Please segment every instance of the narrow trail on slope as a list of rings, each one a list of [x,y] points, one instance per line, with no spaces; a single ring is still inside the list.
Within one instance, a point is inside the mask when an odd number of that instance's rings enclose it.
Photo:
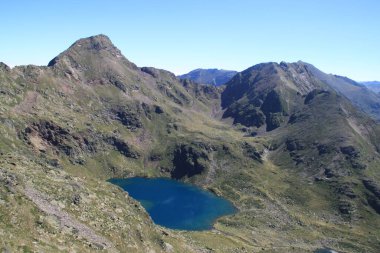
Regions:
[[[84,238],[90,243],[94,246],[100,249],[105,249],[109,252],[118,252],[112,243],[107,239],[103,237],[96,234],[92,229],[85,225],[81,223],[59,207],[49,202],[48,197],[42,193],[32,187],[31,185],[26,186],[24,191],[26,196],[36,204],[39,209],[49,215],[57,217],[60,223],[60,227],[68,227],[73,228],[77,231],[79,236]]]

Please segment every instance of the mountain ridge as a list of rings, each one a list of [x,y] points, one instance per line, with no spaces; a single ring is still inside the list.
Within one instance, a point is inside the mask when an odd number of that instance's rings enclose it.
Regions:
[[[179,75],[178,77],[181,79],[190,79],[198,83],[205,84],[209,84],[217,86],[223,85],[224,84],[232,78],[237,72],[237,71],[219,69],[213,68],[215,69],[205,69],[200,68],[193,70],[186,74]]]
[[[189,80],[179,80],[172,72],[148,67],[138,68],[124,57],[117,57],[108,37],[97,36],[83,39],[59,55],[49,67],[27,66],[0,69],[0,118],[1,124],[0,147],[0,201],[0,212],[3,216],[1,246],[7,250],[20,250],[19,245],[30,251],[74,250],[80,252],[90,252],[101,249],[113,252],[171,252],[262,252],[314,252],[317,248],[328,247],[344,252],[376,252],[379,244],[376,234],[380,230],[379,211],[379,154],[380,132],[378,124],[322,79],[315,70],[305,63],[270,63],[253,66],[235,76],[224,86],[203,85]],[[141,205],[118,188],[105,181],[111,178],[136,177],[168,177],[198,185],[232,201],[239,210],[236,214],[218,219],[213,230],[192,232],[170,230],[155,225]],[[60,211],[57,217],[48,212],[44,205]],[[90,236],[77,237],[90,230]]]
[[[359,82],[364,85],[368,88],[377,93],[379,93],[380,91],[380,82],[378,81],[368,81],[364,82]]]

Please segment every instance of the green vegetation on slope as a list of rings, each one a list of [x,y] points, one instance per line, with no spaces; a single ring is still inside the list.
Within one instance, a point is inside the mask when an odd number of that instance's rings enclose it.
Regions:
[[[220,88],[196,84],[188,80],[180,81],[172,73],[152,68],[139,68],[125,58],[106,36],[100,35],[78,41],[49,63],[48,67],[22,66],[11,69],[0,65],[0,150],[2,158],[0,168],[0,215],[3,221],[0,226],[1,247],[14,251],[87,251],[102,250],[118,252],[306,252],[325,246],[344,252],[375,252],[380,245],[378,237],[380,222],[377,206],[379,202],[379,184],[378,125],[359,111],[327,84],[310,74],[304,64],[261,64],[236,75],[226,86]],[[133,176],[170,177],[196,184],[231,200],[240,211],[234,215],[219,219],[211,231],[191,232],[170,230],[154,225],[141,206],[118,188],[106,182],[108,178]]]

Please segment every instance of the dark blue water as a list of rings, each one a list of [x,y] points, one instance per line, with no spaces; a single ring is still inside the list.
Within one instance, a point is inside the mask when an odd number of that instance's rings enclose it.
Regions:
[[[326,249],[328,248],[324,249],[318,249],[313,252],[315,253],[338,253],[338,252],[331,249]]]
[[[214,222],[218,217],[236,212],[236,208],[228,201],[196,186],[169,179],[159,178],[147,179],[149,178],[130,178],[128,179],[111,179],[110,182],[119,186],[129,193],[131,197],[139,201],[147,211],[155,223],[172,229],[191,230],[202,230],[211,229]]]

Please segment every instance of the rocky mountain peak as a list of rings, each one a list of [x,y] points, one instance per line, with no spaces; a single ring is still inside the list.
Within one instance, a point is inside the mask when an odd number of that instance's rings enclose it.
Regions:
[[[115,56],[121,55],[121,54],[120,50],[116,48],[108,36],[101,34],[99,35],[93,36],[86,38],[80,39],[73,44],[70,48],[71,49],[83,50],[94,51],[96,52],[104,50],[109,52]]]
[[[48,65],[50,67],[55,66],[60,63],[69,60],[72,62],[76,62],[79,58],[87,54],[96,55],[102,57],[111,57],[125,59],[121,52],[112,42],[107,35],[100,34],[98,35],[80,39],[73,44],[65,51],[50,61]]]
[[[250,67],[242,72],[243,74],[247,74],[254,71],[270,70],[272,71],[276,69],[277,66],[278,68],[278,63],[274,62],[264,62],[266,63],[262,63],[256,64],[251,67]]]
[[[0,70],[9,71],[10,69],[10,67],[4,63],[2,62],[0,62]]]
[[[116,47],[106,35],[98,35],[85,38],[79,39],[66,50],[49,62],[48,67],[57,72],[65,75],[77,81],[86,81],[93,84],[109,82],[117,86],[125,88],[125,85],[120,84],[126,82],[121,80],[128,75],[139,71],[136,65],[127,60],[122,54],[120,50]]]

